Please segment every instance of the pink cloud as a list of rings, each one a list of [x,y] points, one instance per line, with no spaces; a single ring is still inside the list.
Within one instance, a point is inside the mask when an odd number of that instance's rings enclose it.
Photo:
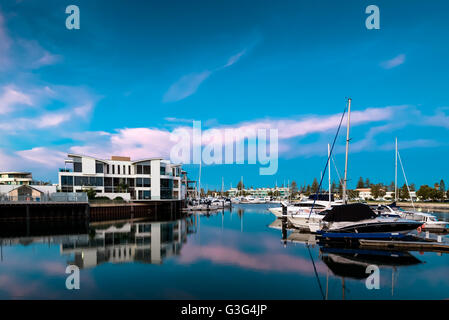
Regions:
[[[54,150],[49,148],[43,147],[37,147],[27,150],[17,151],[16,154],[22,158],[32,163],[38,163],[47,167],[57,167],[64,163],[64,160],[66,156],[66,153]]]
[[[209,245],[205,246],[190,246],[188,252],[185,247],[178,262],[188,264],[201,260],[206,260],[216,264],[232,265],[258,271],[265,271],[288,272],[306,274],[314,274],[312,262],[308,259],[301,258],[281,253],[248,254],[233,248],[217,245]],[[327,269],[322,263],[316,265],[318,273],[325,273]]]

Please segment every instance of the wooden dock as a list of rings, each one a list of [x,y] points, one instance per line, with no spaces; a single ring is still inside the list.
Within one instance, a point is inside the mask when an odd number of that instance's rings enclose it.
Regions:
[[[427,251],[444,252],[449,252],[449,243],[433,241],[427,241],[423,240],[419,241],[399,241],[377,240],[372,240],[360,239],[359,242],[361,247],[374,247],[388,250],[389,249],[404,249],[412,251],[418,251],[423,250]]]
[[[158,201],[119,203],[112,203],[90,204],[87,202],[55,202],[51,201],[45,202],[30,201],[0,202],[0,221],[28,221],[32,220],[47,221],[81,221],[92,222],[141,218],[152,218],[169,220],[178,217],[182,211],[184,204],[183,200],[162,200]]]

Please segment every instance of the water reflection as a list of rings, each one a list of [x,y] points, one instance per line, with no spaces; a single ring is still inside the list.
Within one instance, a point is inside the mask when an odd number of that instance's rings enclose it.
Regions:
[[[0,298],[81,298],[85,299],[108,298],[143,299],[291,299],[387,299],[392,297],[402,299],[433,298],[449,298],[449,281],[446,275],[449,270],[449,256],[426,252],[379,250],[330,246],[319,242],[313,234],[301,233],[288,227],[286,221],[274,218],[263,205],[243,205],[209,214],[200,213],[170,221],[122,221],[91,225],[60,225],[48,222],[37,224],[0,223],[0,255],[3,260],[0,264]],[[77,264],[81,269],[82,289],[77,292],[65,290],[66,264]],[[371,264],[379,265],[382,285],[380,290],[368,290],[365,285],[366,267]]]
[[[154,222],[144,221],[137,222],[133,221],[99,224],[87,226],[67,225],[62,229],[54,225],[43,222],[34,222],[33,226],[27,228],[27,236],[23,236],[23,223],[4,223],[0,235],[2,247],[2,262],[3,260],[3,246],[9,246],[39,244],[58,245],[62,256],[67,257],[67,264],[73,264],[81,268],[91,268],[104,263],[118,263],[133,262],[159,264],[167,257],[179,255],[183,245],[187,240],[187,235],[196,232],[196,216],[191,216],[179,220]]]

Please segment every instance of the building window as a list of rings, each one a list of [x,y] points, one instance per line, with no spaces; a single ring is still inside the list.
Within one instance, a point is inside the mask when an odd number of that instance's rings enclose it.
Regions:
[[[104,179],[104,185],[107,186],[112,186],[112,178],[108,178],[106,176]]]
[[[138,165],[136,166],[137,170],[137,174],[142,174],[143,172],[142,165]]]
[[[136,187],[143,187],[143,179],[141,178],[136,178]]]
[[[110,164],[106,165],[106,173],[109,174],[110,172],[110,165],[108,165]]]
[[[146,165],[144,166],[143,167],[143,173],[146,174],[150,175],[151,173],[151,166]]]
[[[166,168],[162,166],[160,168],[160,175],[165,175],[166,173]]]
[[[161,199],[170,199],[172,198],[173,188],[173,180],[171,179],[161,179],[160,182],[160,195]]]
[[[143,181],[143,187],[151,187],[150,178],[144,178]]]
[[[123,165],[123,174],[125,175],[126,174],[125,165]]]
[[[120,174],[120,165],[117,165],[117,174]]]
[[[96,173],[103,173],[103,163],[97,161],[96,164]]]
[[[112,169],[112,174],[115,174],[115,165],[111,165]]]
[[[89,182],[89,177],[75,176],[74,185],[77,186],[86,186],[90,185]]]
[[[131,167],[132,166],[128,165],[128,174],[131,175]]]
[[[73,176],[61,176],[61,184],[64,186],[73,186]]]
[[[74,172],[82,172],[82,163],[80,162],[74,162],[73,164]]]
[[[128,183],[129,187],[134,187],[135,185],[135,179],[133,178],[128,178],[127,181],[127,185]]]

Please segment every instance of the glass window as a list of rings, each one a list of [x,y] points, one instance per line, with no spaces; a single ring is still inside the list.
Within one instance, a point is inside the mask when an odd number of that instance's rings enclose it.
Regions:
[[[151,199],[151,194],[149,190],[144,190],[143,193],[143,199],[147,199],[145,200]]]
[[[112,178],[105,177],[104,180],[104,185],[107,186],[112,186]]]
[[[143,172],[143,168],[142,167],[144,166],[140,165],[135,166],[137,167],[137,174],[142,174]]]
[[[123,165],[123,174],[126,174],[125,165]]]
[[[117,165],[117,174],[120,174],[120,165]]]
[[[160,169],[160,175],[165,175],[166,174],[166,170],[164,169],[167,169],[163,166],[161,166]]]
[[[109,174],[110,172],[110,165],[106,165],[106,173]]]
[[[73,186],[73,176],[61,176],[61,184],[64,186]]]
[[[150,179],[151,178],[144,178],[143,181],[143,187],[149,187],[151,186]]]
[[[80,162],[75,162],[73,163],[74,171],[75,172],[82,172],[82,163]]]
[[[127,181],[128,186],[130,187],[134,187],[135,185],[135,179],[133,178],[128,178]]]
[[[103,173],[103,163],[97,161],[96,164],[96,173]]]
[[[115,174],[115,165],[111,165],[112,169],[112,174]]]
[[[143,167],[143,173],[145,174],[149,174],[147,175],[151,174],[151,166],[146,165],[144,166]]]
[[[89,181],[88,177],[76,176],[75,175],[75,180],[74,185],[77,186],[87,186],[89,185]]]
[[[143,185],[143,179],[141,178],[136,178],[136,187],[142,187]]]

